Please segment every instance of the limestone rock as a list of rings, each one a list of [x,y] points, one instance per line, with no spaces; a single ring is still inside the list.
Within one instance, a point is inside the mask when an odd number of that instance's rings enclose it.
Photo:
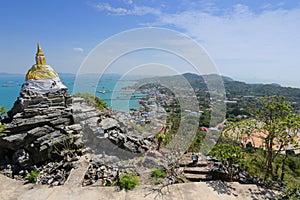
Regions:
[[[107,118],[103,119],[100,123],[100,127],[101,127],[105,130],[111,129],[114,128],[119,127],[119,125],[118,121],[112,118]]]
[[[27,153],[24,149],[20,149],[14,153],[13,158],[12,156],[13,162],[15,162],[20,167],[24,169],[30,167],[32,164],[32,160],[31,160],[29,155],[28,152]]]

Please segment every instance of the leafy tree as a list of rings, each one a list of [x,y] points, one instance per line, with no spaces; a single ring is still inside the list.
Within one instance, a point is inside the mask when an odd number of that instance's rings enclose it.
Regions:
[[[242,148],[239,146],[234,145],[230,144],[218,144],[214,146],[214,148],[210,151],[209,155],[213,156],[217,158],[224,164],[227,169],[227,170],[229,173],[231,181],[234,173],[234,169],[233,165],[237,164],[241,166],[245,165],[244,164],[245,153],[244,153]]]
[[[276,97],[264,98],[262,102],[262,109],[258,110],[256,116],[258,121],[262,123],[260,128],[265,135],[264,141],[267,152],[267,164],[266,177],[270,176],[273,178],[273,163],[275,159],[283,149],[289,145],[297,145],[296,137],[300,129],[300,119],[299,115],[294,113],[292,108],[290,104],[286,102],[284,98]],[[279,148],[275,151],[275,144],[277,144]],[[281,162],[284,166],[285,159]]]
[[[254,145],[253,137],[252,139],[251,135],[252,133],[258,130],[257,121],[254,119],[248,119],[244,120],[236,122],[226,122],[226,128],[223,132],[223,140],[228,139],[232,142],[233,141],[238,144],[238,143],[242,143],[245,144],[248,139],[251,139]]]
[[[272,96],[274,97],[267,97],[263,98],[260,102],[259,109],[254,112],[253,119],[243,121],[232,126],[229,130],[231,130],[237,138],[235,139],[240,139],[239,137],[242,135],[247,135],[250,137],[253,132],[258,131],[263,134],[264,146],[266,150],[266,167],[265,178],[275,178],[274,173],[273,164],[275,160],[282,151],[288,146],[297,146],[297,140],[296,142],[297,135],[300,129],[300,118],[298,114],[294,113],[292,106],[287,102],[286,102],[284,97]],[[283,181],[285,161],[287,157],[286,155],[281,161],[282,167],[282,176],[281,178]]]

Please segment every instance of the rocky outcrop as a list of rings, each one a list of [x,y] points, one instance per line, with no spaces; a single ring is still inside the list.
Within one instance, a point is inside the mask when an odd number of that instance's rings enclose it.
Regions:
[[[77,155],[81,153],[83,146],[87,148],[94,154],[104,154],[107,156],[103,160],[108,165],[126,158],[132,158],[138,153],[143,153],[149,150],[154,144],[153,139],[153,135],[145,133],[140,133],[135,130],[124,121],[124,117],[108,110],[104,110],[100,111],[91,106],[87,105],[83,98],[71,98],[67,90],[63,89],[52,93],[40,94],[23,90],[9,113],[9,117],[4,120],[7,132],[0,139],[0,170],[5,171],[6,175],[20,179],[24,178],[31,170],[37,169],[41,172],[37,180],[40,184],[60,185],[65,182],[72,168],[76,165]]]
[[[25,81],[22,86],[20,94],[13,107],[8,113],[7,117],[0,122],[5,124],[5,132],[0,132],[0,170],[8,176],[23,179],[26,175],[37,176],[37,171],[40,174],[36,181],[43,184],[60,185],[64,183],[69,175],[70,170],[74,168],[74,164],[85,147],[95,154],[107,154],[106,161],[114,162],[135,153],[143,153],[151,148],[153,137],[145,135],[139,134],[122,122],[117,116],[112,116],[113,112],[109,109],[100,111],[91,106],[86,104],[82,98],[72,98],[66,86],[64,86],[57,74],[52,67],[46,64],[46,59],[39,44],[36,55],[36,62],[27,73]]]
[[[62,89],[53,93],[49,92],[44,94],[29,90],[22,90],[12,109],[8,113],[8,117],[3,120],[7,131],[0,137],[0,152],[2,152],[0,156],[1,168],[8,169],[7,173],[11,176],[24,176],[32,170],[49,162],[64,160],[68,153],[64,152],[66,150],[77,150],[81,148],[83,144],[80,140],[81,138],[80,132],[81,128],[75,125],[72,110],[72,99],[67,89]]]
[[[85,142],[86,146],[96,154],[102,154],[111,155],[121,158],[119,159],[128,158],[135,156],[139,153],[144,153],[154,146],[154,138],[155,134],[144,132],[136,131],[133,126],[128,122],[128,118],[124,117],[125,114],[118,112],[114,112],[105,109],[100,111],[94,108],[87,105],[77,97],[73,102],[73,110],[75,117],[75,122],[79,123],[83,129],[84,134],[82,139],[86,141]],[[95,114],[100,116],[95,118]]]
[[[91,162],[89,165],[88,169],[84,177],[84,179],[82,183],[83,186],[92,185],[105,186],[109,186],[116,185],[116,183],[118,183],[120,176],[121,170],[120,172],[119,168],[106,165],[100,162]]]
[[[118,128],[118,127],[108,129],[104,129],[105,135],[104,133],[104,137],[108,138],[112,143],[125,150],[130,152],[137,153],[144,153],[150,149],[153,145],[154,137],[151,133],[148,136],[144,134],[144,135],[134,130],[125,132]]]
[[[20,95],[17,100],[14,104],[13,108],[8,112],[8,117],[11,119],[17,117],[29,118],[38,115],[43,115],[48,113],[46,109],[51,108],[54,110],[58,108],[58,110],[63,110],[66,108],[70,107],[72,103],[72,99],[67,89],[62,89],[52,93],[51,92],[43,94],[27,89],[23,89],[20,93]]]

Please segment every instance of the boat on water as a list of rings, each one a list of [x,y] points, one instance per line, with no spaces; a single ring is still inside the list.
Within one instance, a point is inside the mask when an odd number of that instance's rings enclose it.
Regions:
[[[106,93],[105,90],[97,90],[98,93],[102,93],[102,94]]]
[[[3,83],[2,86],[3,87],[13,87],[15,85],[11,82],[5,82],[7,83]]]
[[[98,93],[102,93],[102,94],[106,93],[105,88],[106,87],[102,87],[102,90],[97,90]]]

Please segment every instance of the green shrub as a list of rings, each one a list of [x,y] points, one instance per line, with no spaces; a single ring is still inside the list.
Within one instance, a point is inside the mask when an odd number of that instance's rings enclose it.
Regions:
[[[198,130],[196,135],[191,144],[188,150],[190,152],[200,152],[200,151],[203,146],[202,147],[203,141],[204,137],[205,139],[206,134],[205,132]]]
[[[151,177],[154,178],[164,178],[168,175],[167,174],[163,169],[153,169],[151,172]]]
[[[139,177],[137,175],[131,174],[125,174],[120,177],[120,183],[119,181],[120,187],[121,189],[130,190],[134,189],[139,183]]]
[[[31,183],[36,183],[38,175],[39,175],[40,171],[36,169],[32,170],[31,169],[30,173],[27,174],[25,178],[25,179]]]
[[[0,122],[0,137],[3,136],[5,136],[8,131],[9,133],[8,129],[7,131],[5,125]]]
[[[166,170],[165,172],[163,169],[156,169],[156,168],[152,170],[150,175],[151,177],[152,182],[155,186],[156,185],[163,183],[164,178],[167,176]]]
[[[0,137],[7,135],[6,134],[2,132],[5,131],[5,125],[3,125],[0,121]]]
[[[287,189],[280,195],[279,200],[299,200],[300,198],[300,185],[294,184],[296,185],[292,185],[287,188],[289,189]]]
[[[218,144],[214,146],[214,148],[210,151],[209,155],[213,156],[217,158],[224,164],[228,171],[230,176],[230,178],[231,180],[235,169],[234,170],[233,165],[237,164],[241,167],[244,167],[245,163],[244,157],[245,159],[245,154],[240,146],[236,146],[231,144]]]
[[[0,106],[0,118],[6,111],[6,109],[2,106]]]
[[[245,154],[240,146],[236,146],[231,144],[216,144],[209,154],[212,156],[214,156],[222,161],[223,163],[231,165],[232,164],[236,164],[243,165],[244,163]]]
[[[294,156],[289,156],[286,161],[288,167],[293,171],[295,171],[300,168],[300,158],[298,158]]]
[[[86,93],[77,93],[72,96],[74,97],[79,97],[83,98],[88,105],[96,107],[99,110],[101,110],[108,107],[108,105],[104,102],[105,101],[92,94]]]

